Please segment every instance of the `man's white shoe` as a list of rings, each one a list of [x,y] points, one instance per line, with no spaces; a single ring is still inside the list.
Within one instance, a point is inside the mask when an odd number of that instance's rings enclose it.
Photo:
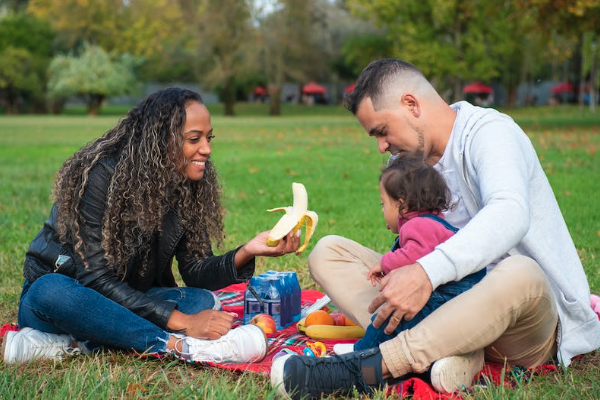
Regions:
[[[256,362],[262,360],[266,355],[268,344],[266,336],[262,330],[256,325],[249,324],[230,330],[227,334],[216,340],[204,340],[187,337],[183,339],[186,343],[188,347],[187,354],[192,361],[225,362],[243,363]]]
[[[443,358],[433,363],[431,370],[431,381],[433,386],[438,392],[445,393],[452,393],[457,390],[466,389],[472,385],[474,377],[482,370],[484,362],[484,350],[482,349],[465,355],[453,356]]]
[[[2,355],[6,364],[15,364],[27,362],[36,359],[53,359],[56,361],[61,361],[64,355],[72,355],[81,353],[79,348],[73,347],[73,343],[71,337],[65,334],[52,334],[39,331],[31,328],[26,327],[18,331],[6,331],[2,345]]]

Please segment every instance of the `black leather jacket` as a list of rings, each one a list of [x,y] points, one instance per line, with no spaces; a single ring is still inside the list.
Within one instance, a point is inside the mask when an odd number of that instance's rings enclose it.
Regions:
[[[108,267],[101,244],[101,230],[103,213],[105,209],[107,189],[114,171],[114,160],[107,159],[102,161],[90,171],[88,184],[82,200],[82,212],[86,222],[82,235],[86,248],[86,257],[90,266],[86,268],[78,255],[74,252],[71,244],[61,244],[57,227],[57,209],[53,207],[50,216],[31,244],[24,263],[24,277],[32,282],[44,274],[59,273],[72,277],[85,286],[91,288],[165,330],[169,318],[176,303],[150,298],[144,292],[153,287],[164,287],[177,286],[172,271],[173,256],[177,258],[179,271],[183,280],[187,286],[216,290],[233,283],[245,282],[253,275],[255,267],[254,259],[238,271],[234,266],[234,256],[239,248],[218,256],[212,254],[198,261],[186,249],[186,229],[181,224],[176,212],[171,211],[164,216],[162,230],[154,235],[149,261],[151,265],[147,268],[144,277],[137,272],[136,264],[140,262],[140,257],[134,255],[128,263],[127,269],[124,279],[119,278],[113,269]]]

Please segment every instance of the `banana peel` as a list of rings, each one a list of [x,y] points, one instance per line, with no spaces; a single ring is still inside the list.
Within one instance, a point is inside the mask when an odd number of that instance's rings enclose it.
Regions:
[[[273,208],[266,211],[271,212],[284,211],[285,213],[271,230],[267,239],[267,245],[271,247],[277,246],[282,238],[286,236],[291,231],[294,236],[302,226],[306,224],[306,230],[303,244],[297,249],[296,254],[300,255],[307,246],[310,239],[318,223],[318,215],[314,212],[307,209],[308,200],[307,191],[303,184],[294,182],[292,185],[293,197],[293,206]]]
[[[362,338],[366,332],[361,326],[349,326],[327,325],[315,325],[305,326],[305,317],[296,324],[296,328],[299,333],[304,334],[310,338],[319,340],[328,339],[343,339]]]

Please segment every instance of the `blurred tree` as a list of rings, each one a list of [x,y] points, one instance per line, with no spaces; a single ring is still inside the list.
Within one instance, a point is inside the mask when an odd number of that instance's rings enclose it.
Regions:
[[[500,77],[501,73],[508,66],[501,63],[517,58],[515,54],[520,46],[525,28],[519,19],[511,19],[514,13],[510,3],[504,2],[500,4],[483,0],[432,0],[415,2],[398,0],[348,0],[349,7],[358,15],[371,19],[379,26],[385,29],[389,39],[393,44],[393,56],[401,58],[418,66],[434,83],[440,92],[455,101],[462,99],[462,87],[465,82],[473,80],[489,81]]]
[[[20,12],[25,11],[26,7],[27,9],[28,0],[0,0],[0,13],[4,11],[16,12]]]
[[[36,66],[35,58],[28,50],[21,48],[8,47],[0,51],[0,97],[3,106],[8,114],[16,114],[20,112],[20,102],[27,96],[34,96],[40,93],[43,88],[43,81]]]
[[[590,95],[589,102],[591,110],[595,108],[600,66],[600,55],[598,49],[600,38],[600,0],[512,0],[520,10],[533,10],[535,16],[536,28],[543,32],[550,37],[551,52],[556,56],[561,56],[567,60],[573,55],[571,49],[556,45],[557,38],[563,42],[568,41],[580,45],[580,56],[579,85],[580,103],[583,104],[585,94]]]
[[[186,4],[189,13],[185,13],[188,19],[188,26],[193,26],[197,53],[199,61],[196,65],[198,77],[205,87],[214,89],[221,88],[221,99],[224,104],[224,115],[235,115],[236,91],[240,80],[252,70],[252,66],[249,45],[252,41],[253,29],[251,22],[251,6],[247,0],[198,0],[195,5]]]
[[[371,62],[375,60],[389,57],[392,52],[393,44],[385,34],[379,33],[368,33],[360,35],[352,36],[345,41],[342,47],[341,51],[344,58],[344,62],[352,71],[356,78],[364,68]]]
[[[135,86],[135,77],[133,71],[137,61],[133,56],[122,55],[113,59],[100,47],[93,45],[84,45],[82,53],[78,56],[58,56],[53,59],[49,68],[49,81],[48,86],[49,96],[56,98],[62,98],[76,95],[84,98],[88,107],[88,115],[97,115],[104,100],[110,96],[133,93]]]
[[[36,18],[22,13],[9,13],[0,19],[0,100],[8,113],[16,113],[29,110],[36,111],[44,111],[45,107],[44,97],[46,78],[46,71],[53,52],[52,44],[54,33],[48,24]]]
[[[342,0],[317,0],[316,5],[322,12],[321,22],[312,26],[311,33],[314,37],[311,42],[319,48],[318,52],[325,61],[320,69],[312,68],[307,71],[308,77],[313,80],[331,83],[331,90],[329,94],[333,103],[341,99],[343,93],[337,93],[340,88],[339,83],[348,83],[354,81],[365,66],[375,58],[380,58],[388,55],[389,51],[382,49],[383,45],[377,39],[386,42],[388,38],[370,23],[350,13]],[[372,57],[375,53],[379,57]]]
[[[128,53],[150,59],[160,54],[179,37],[186,28],[182,21],[182,13],[178,3],[167,0],[114,0],[92,1],[70,0],[30,0],[27,10],[32,14],[51,23],[58,33],[57,40],[69,48],[76,50],[85,43],[89,43],[100,46],[107,51],[122,54]]]
[[[270,115],[281,115],[281,92],[283,84],[286,80],[302,83],[327,67],[326,58],[322,50],[323,48],[316,43],[316,35],[312,34],[316,26],[322,26],[324,19],[323,11],[317,7],[317,0],[306,0],[302,1],[288,0],[275,0],[269,3],[265,2],[260,3],[270,5],[270,9],[266,10],[260,7],[256,8],[255,18],[259,25],[260,33],[260,61],[267,78],[269,95]]]

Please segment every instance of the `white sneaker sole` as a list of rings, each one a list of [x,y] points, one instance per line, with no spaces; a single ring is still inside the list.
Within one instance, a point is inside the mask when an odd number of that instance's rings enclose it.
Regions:
[[[2,343],[2,348],[1,350],[2,354],[2,358],[4,359],[5,364],[9,365],[17,363],[16,359],[7,359],[7,354],[14,354],[15,350],[14,342],[13,337],[17,332],[13,331],[6,331]]]
[[[284,365],[288,358],[292,356],[291,354],[287,354],[282,356],[275,358],[272,364],[270,376],[271,382],[271,386],[276,389],[278,395],[288,400],[293,400],[289,395],[285,389],[283,371],[284,373]]]
[[[466,389],[472,385],[474,377],[480,372],[483,367],[484,361],[484,351],[483,349],[464,355],[446,357],[434,362],[431,368],[431,379],[432,385],[439,393],[452,393],[457,390]]]

